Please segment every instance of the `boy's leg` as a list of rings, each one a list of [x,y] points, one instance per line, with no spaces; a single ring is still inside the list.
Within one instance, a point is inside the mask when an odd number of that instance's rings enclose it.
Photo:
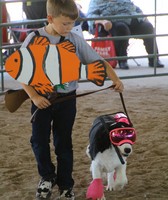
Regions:
[[[53,186],[56,184],[57,178],[56,180],[55,167],[51,161],[50,148],[50,144],[49,146],[50,141],[51,123],[52,119],[51,114],[51,107],[49,107],[49,108],[41,110],[39,110],[36,117],[35,122],[32,123],[32,135],[31,140],[32,148],[36,158],[38,166],[38,170],[41,177],[42,177],[38,185],[36,194],[36,198],[39,199],[47,199],[50,197],[52,190]],[[32,113],[38,108],[33,104],[32,107]]]
[[[76,114],[76,99],[72,99],[55,105],[56,110],[55,110],[54,114],[53,129],[53,135],[55,148],[55,152],[57,157],[57,183],[60,190],[67,190],[71,188],[73,188],[74,182],[73,177],[72,179],[73,163],[73,154],[72,139],[71,137],[72,133],[72,129],[74,122]]]
[[[54,176],[55,174],[55,167],[52,162],[51,160],[50,149],[50,144],[49,146],[50,141],[51,123],[52,118],[51,117],[51,113],[50,108],[46,108],[48,109],[39,110],[36,117],[35,122],[32,123],[32,136],[30,141],[31,141],[33,151],[35,155],[38,166],[39,175],[45,179],[47,179]],[[32,105],[32,113],[34,112],[37,107],[34,105]]]

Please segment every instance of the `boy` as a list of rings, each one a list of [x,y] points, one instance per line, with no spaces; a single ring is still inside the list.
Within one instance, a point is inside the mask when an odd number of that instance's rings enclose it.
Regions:
[[[56,199],[67,199],[71,200],[75,199],[75,196],[72,189],[73,189],[74,181],[72,177],[73,165],[73,152],[71,135],[76,113],[76,98],[61,103],[57,103],[53,105],[45,97],[40,95],[30,86],[22,84],[23,88],[27,93],[32,101],[32,114],[37,108],[41,109],[36,118],[35,122],[32,122],[32,132],[31,143],[37,162],[39,175],[42,177],[38,186],[36,196],[39,199],[46,199],[50,197],[53,186],[57,184],[59,188],[60,196]],[[40,36],[47,36],[51,44],[59,43],[61,36],[65,37],[65,39],[69,39],[76,47],[76,55],[80,58],[81,62],[87,64],[102,58],[88,45],[86,41],[74,33],[70,32],[74,25],[75,20],[78,18],[78,10],[74,1],[72,0],[47,0],[47,13],[48,25],[42,28],[38,29]],[[106,61],[106,71],[108,76],[113,82],[116,91],[122,92],[123,88],[123,84],[109,65]],[[78,85],[76,81],[68,83],[64,88],[58,88],[57,93],[62,93],[66,96],[75,94]],[[49,147],[51,128],[53,133],[53,139],[55,148],[55,152],[57,160],[57,168],[55,171],[55,167],[51,160],[50,151],[50,145]],[[32,38],[36,33],[32,32],[27,37],[22,46],[27,46]]]

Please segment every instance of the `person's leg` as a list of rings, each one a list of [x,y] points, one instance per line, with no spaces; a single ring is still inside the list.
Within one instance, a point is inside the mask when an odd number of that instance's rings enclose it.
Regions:
[[[111,30],[110,31],[113,36],[127,36],[131,34],[129,28],[126,23],[122,22],[114,22]],[[119,56],[127,56],[128,39],[122,39],[124,40],[120,39],[122,40],[116,40],[114,41],[116,50],[116,55]],[[128,69],[127,60],[125,59],[119,61],[120,68],[124,69]]]
[[[41,177],[42,177],[38,185],[36,195],[37,198],[48,198],[51,194],[53,186],[55,185],[57,180],[55,172],[55,167],[51,160],[50,149],[50,144],[49,146],[50,141],[51,123],[52,119],[50,110],[50,106],[49,108],[41,110],[37,113],[35,120],[36,121],[32,123],[32,136],[30,141],[31,141],[33,151],[35,155],[38,167],[38,171]],[[32,113],[38,108],[33,104],[32,107]]]
[[[110,34],[109,33],[113,36],[126,36],[131,34],[128,26],[123,22],[116,22],[112,23],[112,29],[108,31],[110,32],[108,33],[101,24],[100,26],[99,24],[98,31],[98,36],[101,37],[106,37]],[[128,39],[124,40],[114,40],[115,48],[117,57],[118,56],[127,56]],[[129,68],[126,59],[122,59],[124,60],[119,60],[119,67],[122,69],[127,69]]]
[[[130,26],[131,34],[134,35],[150,34],[154,34],[155,30],[154,32],[154,28],[153,26],[150,22],[146,20],[147,21],[140,21],[140,23],[137,19],[133,19],[131,24]],[[156,48],[156,52],[158,55],[158,49],[157,45],[155,42],[154,44],[155,39],[153,38],[145,38],[143,39],[144,45],[148,54],[154,54],[154,49],[155,48]],[[149,58],[149,66],[154,66],[154,58]],[[163,67],[163,66],[160,62],[158,58],[157,59],[157,66],[159,67]],[[156,45],[154,48],[154,45],[156,44]]]
[[[39,111],[36,116],[35,121],[36,122],[32,122],[32,134],[30,142],[31,142],[33,151],[35,155],[38,167],[38,171],[41,177],[46,179],[54,176],[55,174],[55,167],[52,162],[51,160],[50,151],[50,142],[51,122],[52,120],[51,115],[50,108],[46,108],[48,109],[39,110]],[[32,113],[38,108],[33,104],[32,107]]]
[[[57,158],[57,184],[60,190],[67,190],[73,188],[74,182],[73,177],[72,179],[73,163],[73,152],[72,139],[71,137],[72,133],[72,129],[74,122],[76,114],[76,99],[72,99],[72,100],[65,101],[61,103],[55,105],[55,111],[53,110],[54,119],[53,124],[53,135],[54,141],[55,151]]]

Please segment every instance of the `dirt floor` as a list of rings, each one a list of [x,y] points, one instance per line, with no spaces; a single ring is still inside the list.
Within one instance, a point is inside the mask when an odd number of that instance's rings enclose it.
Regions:
[[[168,77],[160,78],[137,79],[136,81],[124,80],[125,86],[125,90],[123,94],[128,113],[138,133],[137,137],[137,141],[133,147],[133,153],[128,159],[127,175],[128,177],[128,185],[120,192],[105,192],[107,200],[168,200],[168,111],[168,89],[167,85],[168,81]],[[30,111],[30,102],[28,99],[15,113],[11,113],[5,108],[3,96],[1,96],[0,101],[0,184],[0,200],[34,200],[37,185],[39,178],[37,171],[36,164],[31,148],[29,140],[31,135]],[[120,99],[119,94],[109,90],[86,96],[78,99],[77,104],[78,111],[73,131],[74,157],[74,173],[75,185],[74,189],[77,200],[84,200],[87,188],[91,180],[91,175],[89,170],[90,162],[89,158],[85,154],[86,148],[88,144],[88,136],[89,130],[94,119],[101,114],[107,114],[119,111],[124,111]],[[52,200],[56,199],[57,191],[57,187],[55,187],[52,196]],[[51,144],[53,161],[55,164],[55,157],[53,151],[52,141]]]

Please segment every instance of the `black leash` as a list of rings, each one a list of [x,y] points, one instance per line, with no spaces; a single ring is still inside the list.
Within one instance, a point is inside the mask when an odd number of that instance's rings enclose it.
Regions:
[[[118,93],[120,94],[120,98],[124,109],[124,111],[127,116],[129,122],[131,126],[133,125],[131,121],[127,112],[124,100],[123,95],[122,93]]]
[[[61,97],[61,95],[59,98],[59,96],[54,99],[52,97],[51,105],[53,105],[53,104],[62,102],[73,99],[74,98],[85,96],[91,94],[105,90],[109,89],[110,88],[114,88],[115,86],[116,85],[111,85],[111,86],[101,89],[94,91],[84,93],[75,95],[65,96]],[[124,100],[122,93],[118,93],[120,94],[120,98],[123,106],[124,111],[127,116],[129,122],[132,127],[132,123],[128,115]],[[120,160],[121,164],[125,164],[125,161],[124,161],[120,152],[117,146],[115,145],[113,145]],[[37,108],[33,114],[31,118],[31,122],[34,122],[36,118],[36,116],[40,110],[40,109]],[[106,133],[109,134],[109,131],[105,122],[103,118],[100,117],[100,120],[103,125],[104,125]]]
[[[52,106],[53,104],[62,102],[73,99],[75,98],[84,96],[98,92],[112,88],[116,87],[114,86],[116,85],[111,85],[111,86],[101,89],[89,92],[79,94],[75,95],[65,96],[56,96],[56,97],[51,99],[51,101],[48,97],[48,99],[50,102]],[[31,120],[29,121],[34,122],[38,113],[41,109],[37,108],[33,114],[32,113]]]
[[[132,123],[128,115],[124,100],[123,95],[122,93],[118,93],[120,94],[120,98],[123,106],[124,111],[127,116],[129,122],[132,127]],[[120,152],[118,147],[117,146],[113,144],[113,148],[114,147],[117,154],[122,165],[123,164],[124,166],[125,162]],[[101,117],[99,118],[104,127],[107,134],[109,135],[109,131],[107,126],[103,118]]]

